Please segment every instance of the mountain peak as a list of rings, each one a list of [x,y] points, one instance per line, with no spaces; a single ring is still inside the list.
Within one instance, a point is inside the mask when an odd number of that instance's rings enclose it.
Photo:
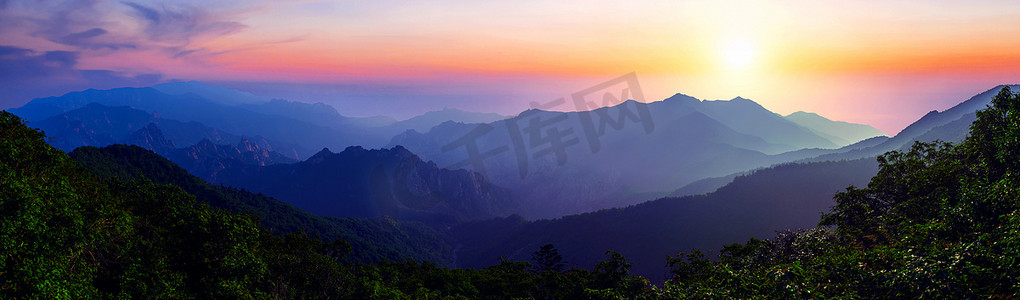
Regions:
[[[343,152],[364,152],[367,150],[361,146],[357,145],[353,145],[355,146],[349,146],[342,151]],[[326,148],[324,148],[323,151],[330,151]]]
[[[700,102],[700,100],[694,97],[681,93],[675,93],[675,94],[663,100],[664,101],[673,101],[692,102]]]
[[[325,160],[334,154],[334,153],[329,150],[329,149],[325,147],[317,153],[312,156],[307,160],[306,161],[308,162],[317,163],[321,162]],[[350,148],[349,146],[348,149]]]
[[[802,111],[798,111],[785,116],[788,117],[808,117],[825,118],[815,113]]]
[[[729,102],[746,103],[753,103],[756,105],[758,105],[758,103],[754,101],[740,96],[737,96],[728,101],[731,101]]]
[[[748,107],[752,107],[768,111],[762,106],[756,102],[752,100],[742,97],[738,96],[728,100],[724,100],[706,101],[704,102],[714,103],[718,105],[729,106]]]
[[[242,136],[236,147],[237,148],[242,151],[257,152],[269,152],[265,149],[262,149],[258,144],[249,140],[246,136]]]
[[[886,134],[868,125],[851,123],[843,121],[835,121],[815,113],[801,111],[797,111],[782,118],[808,129],[840,146],[845,146],[870,138],[877,136],[884,136]]]
[[[215,147],[216,145],[213,141],[208,138],[203,138],[200,142],[195,145],[199,147],[200,148],[208,148]]]
[[[388,150],[398,156],[403,157],[412,157],[412,156],[418,159],[418,160],[422,159],[420,157],[404,147],[400,145],[397,145]]]
[[[152,150],[158,153],[164,154],[168,151],[174,149],[176,145],[171,141],[167,140],[161,130],[153,123],[148,123],[146,126],[128,135],[122,142],[126,144],[131,144],[140,146],[147,149]]]

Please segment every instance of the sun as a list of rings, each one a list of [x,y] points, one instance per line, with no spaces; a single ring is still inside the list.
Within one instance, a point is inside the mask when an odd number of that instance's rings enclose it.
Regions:
[[[749,66],[753,62],[755,55],[752,45],[747,40],[732,40],[727,43],[723,51],[723,58],[727,66],[735,68],[741,68]]]

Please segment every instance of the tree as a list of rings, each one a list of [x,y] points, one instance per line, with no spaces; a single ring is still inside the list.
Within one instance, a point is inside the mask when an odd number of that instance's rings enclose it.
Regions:
[[[559,254],[557,249],[551,244],[546,244],[537,251],[533,253],[531,259],[534,263],[534,270],[539,273],[549,271],[557,273],[562,273],[565,267],[562,260],[562,256]]]

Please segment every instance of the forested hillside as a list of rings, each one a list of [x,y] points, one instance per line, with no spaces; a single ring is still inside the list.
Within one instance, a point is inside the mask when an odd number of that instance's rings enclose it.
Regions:
[[[45,143],[45,134],[27,127],[19,117],[0,111],[0,266],[0,298],[86,299],[91,298],[229,298],[330,298],[361,299],[426,298],[446,295],[471,298],[512,297],[537,298],[573,298],[604,295],[636,295],[648,291],[646,281],[628,273],[629,265],[621,255],[611,253],[593,270],[573,269],[566,273],[559,267],[555,248],[535,253],[547,265],[508,261],[482,270],[441,268],[430,262],[380,262],[376,264],[357,263],[351,245],[343,240],[322,241],[300,232],[279,236],[273,233],[308,215],[288,211],[288,206],[268,201],[265,197],[227,188],[209,186],[194,177],[180,175],[180,169],[161,159],[150,159],[153,154],[135,147],[83,148],[75,153],[75,158],[91,166],[89,170],[62,151]],[[335,222],[333,226],[356,230],[351,222]],[[414,242],[400,235],[398,243]],[[266,216],[265,228],[256,215]],[[246,212],[240,214],[213,206]],[[419,244],[404,247],[429,247]]]
[[[754,296],[772,298],[817,297],[876,298],[995,298],[1008,299],[1020,294],[1020,149],[1020,98],[1006,87],[993,99],[990,107],[979,112],[967,138],[958,145],[943,143],[915,143],[909,151],[888,153],[879,157],[880,171],[865,188],[850,187],[834,196],[837,204],[815,229],[783,233],[771,240],[729,245],[718,262],[707,260],[700,251],[679,254],[667,260],[673,277],[666,286],[669,294],[698,298],[742,298]]]
[[[421,223],[381,218],[372,219],[323,217],[303,211],[291,205],[264,195],[222,185],[215,186],[189,174],[185,170],[153,152],[136,146],[114,145],[102,148],[82,147],[72,151],[69,155],[98,177],[107,180],[131,181],[145,178],[155,183],[177,186],[195,197],[197,201],[237,213],[246,213],[257,217],[266,229],[278,235],[302,231],[311,236],[326,241],[341,239],[351,244],[350,261],[372,263],[382,261],[401,261],[409,259],[432,262],[442,266],[453,267],[451,249],[440,233]]]
[[[782,232],[773,238],[728,245],[714,261],[698,250],[684,249],[664,261],[671,278],[661,287],[649,285],[647,280],[629,274],[630,265],[621,254],[611,251],[590,269],[571,268],[554,245],[535,246],[529,261],[501,260],[498,264],[480,269],[448,269],[414,261],[361,264],[350,261],[351,245],[341,240],[325,242],[301,234],[275,235],[250,214],[239,214],[201,202],[185,188],[154,182],[162,176],[155,172],[151,178],[98,167],[92,173],[63,152],[46,144],[44,134],[27,127],[17,116],[0,111],[0,281],[1,298],[448,298],[594,298],[599,299],[670,298],[1013,298],[1020,290],[1020,97],[1005,87],[993,100],[990,107],[978,113],[967,138],[959,144],[917,143],[909,151],[888,153],[878,158],[879,172],[866,187],[851,187],[835,195],[835,207],[823,216],[818,228]],[[103,155],[84,155],[93,148],[75,156],[101,167]],[[668,231],[632,233],[667,236]]]

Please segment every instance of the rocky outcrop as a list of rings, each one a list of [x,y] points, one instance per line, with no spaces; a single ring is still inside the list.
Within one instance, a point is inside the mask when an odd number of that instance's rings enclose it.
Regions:
[[[205,138],[197,144],[187,147],[173,150],[168,157],[174,162],[195,175],[207,180],[214,180],[222,170],[229,168],[239,168],[247,165],[264,166],[281,163],[292,163],[294,160],[248,139],[243,136],[240,142],[235,146],[227,144],[223,145],[218,145]]]
[[[165,156],[169,155],[176,147],[174,143],[166,138],[161,130],[154,123],[150,123],[143,128],[130,134],[121,141],[120,144],[136,145],[151,150],[156,153]]]

